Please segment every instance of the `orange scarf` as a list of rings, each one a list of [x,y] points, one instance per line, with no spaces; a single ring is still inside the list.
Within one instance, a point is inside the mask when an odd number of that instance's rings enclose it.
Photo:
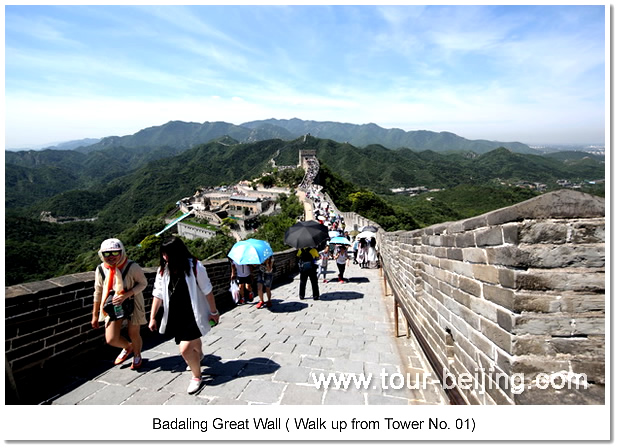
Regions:
[[[105,304],[105,301],[112,290],[118,294],[124,292],[124,286],[122,276],[122,269],[126,266],[128,259],[125,257],[120,264],[113,266],[103,263],[103,268],[109,270],[109,275],[106,276],[107,281],[104,285],[104,293],[102,297],[102,303],[101,310],[105,318],[108,314],[102,309]]]

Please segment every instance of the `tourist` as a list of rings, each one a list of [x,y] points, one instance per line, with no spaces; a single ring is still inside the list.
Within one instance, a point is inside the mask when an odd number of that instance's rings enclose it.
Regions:
[[[251,265],[241,265],[232,260],[231,261],[231,281],[237,281],[240,289],[240,296],[238,304],[242,304],[253,301],[252,282],[252,269]]]
[[[343,245],[338,245],[335,254],[335,258],[338,270],[338,279],[340,283],[344,283],[344,274],[346,266],[348,262],[347,251],[347,246]]]
[[[328,261],[330,257],[329,245],[327,243],[325,247],[322,251],[319,252],[320,260],[320,271],[317,277],[318,277],[319,280],[320,275],[323,275],[323,282],[325,283],[327,282],[326,278],[328,263]]]
[[[255,308],[259,309],[265,306],[269,308],[272,306],[271,297],[271,290],[273,279],[273,274],[274,258],[272,255],[263,262],[263,263],[259,265],[257,272],[257,282],[259,301]],[[267,299],[266,303],[263,298],[265,288]]]
[[[300,277],[299,298],[304,301],[305,296],[306,284],[308,277],[311,282],[313,297],[314,300],[319,300],[319,290],[317,274],[317,262],[319,258],[319,252],[314,248],[305,247],[298,250],[297,255],[299,262]]]
[[[128,259],[123,245],[120,240],[113,238],[102,242],[98,254],[102,262],[95,271],[93,307],[92,320],[91,324],[93,328],[99,328],[100,322],[104,322],[106,343],[114,347],[123,349],[114,362],[115,366],[121,364],[133,353],[131,369],[135,370],[141,367],[142,363],[141,351],[142,347],[142,339],[140,333],[140,326],[146,324],[144,298],[142,292],[147,286],[147,280],[141,267],[136,263]],[[125,316],[118,318],[103,309],[109,297],[114,306],[119,306],[127,311]],[[121,335],[122,322],[127,320],[127,328],[130,341]],[[127,300],[133,301],[132,311],[129,315]]]
[[[201,367],[200,363],[203,357],[201,337],[208,333],[211,327],[219,322],[219,315],[212,290],[212,286],[206,270],[199,260],[193,257],[181,239],[173,237],[163,242],[160,248],[160,264],[155,280],[152,307],[149,326],[151,331],[156,331],[158,326],[155,317],[160,307],[163,306],[163,316],[158,332],[174,338],[182,356],[187,363],[192,375],[187,391],[191,395],[199,390],[202,382]]]
[[[367,249],[367,267],[372,268],[377,268],[378,266],[378,259],[376,247],[376,240],[373,236],[369,242]]]
[[[353,264],[357,264],[358,263],[357,258],[358,253],[359,241],[358,239],[355,239],[352,245],[353,257]]]
[[[365,268],[366,267],[367,259],[367,242],[365,238],[361,238],[359,242],[358,248],[357,261],[361,268]]]

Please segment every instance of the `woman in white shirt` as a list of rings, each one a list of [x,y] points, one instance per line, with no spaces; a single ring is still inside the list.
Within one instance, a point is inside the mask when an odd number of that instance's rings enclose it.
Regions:
[[[344,283],[344,272],[348,261],[347,252],[347,247],[343,245],[338,245],[335,252],[335,256],[337,267],[339,272],[338,277],[340,283]]]
[[[200,388],[202,381],[200,364],[203,357],[201,338],[210,330],[210,326],[218,323],[219,317],[212,289],[212,285],[204,267],[199,260],[192,256],[180,238],[173,237],[161,244],[160,253],[160,265],[155,281],[149,327],[152,332],[157,329],[156,315],[160,307],[163,306],[163,317],[159,332],[168,336],[173,336],[181,354],[193,375],[187,390],[189,394],[196,393]]]

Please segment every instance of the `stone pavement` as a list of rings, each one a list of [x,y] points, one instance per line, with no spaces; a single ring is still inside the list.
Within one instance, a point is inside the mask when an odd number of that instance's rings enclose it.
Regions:
[[[335,262],[329,261],[328,283],[319,282],[322,300],[298,299],[299,274],[285,284],[275,285],[272,292],[273,308],[256,309],[257,298],[251,303],[237,307],[222,315],[220,324],[202,338],[205,357],[202,363],[204,382],[199,394],[187,395],[186,388],[191,377],[173,339],[143,351],[145,362],[140,371],[131,371],[129,358],[123,365],[108,369],[70,391],[53,399],[50,404],[124,404],[128,405],[263,404],[321,405],[338,404],[373,405],[449,404],[440,384],[430,381],[423,389],[415,380],[431,372],[429,364],[414,339],[404,335],[395,338],[391,298],[384,297],[380,270],[362,269],[351,263],[346,270],[347,283],[337,283]],[[355,388],[353,380],[347,390],[333,386],[316,388],[313,377],[340,373],[374,375],[368,387]],[[381,379],[381,372],[395,375]],[[399,387],[407,382],[411,383],[411,388]],[[311,286],[308,282],[307,296],[311,296]]]

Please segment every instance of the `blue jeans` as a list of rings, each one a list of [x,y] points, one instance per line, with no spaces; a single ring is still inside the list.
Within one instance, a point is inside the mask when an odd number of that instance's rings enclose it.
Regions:
[[[317,277],[319,278],[322,274],[324,278],[324,280],[326,280],[327,268],[327,266],[320,265],[320,272],[319,272]]]

